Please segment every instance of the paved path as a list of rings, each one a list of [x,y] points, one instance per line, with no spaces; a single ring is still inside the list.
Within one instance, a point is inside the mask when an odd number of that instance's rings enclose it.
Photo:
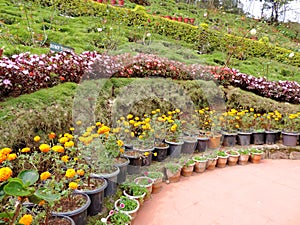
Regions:
[[[146,201],[140,210],[133,224],[136,225],[199,225],[203,224],[208,225],[300,225],[300,161],[286,160],[264,160],[259,164],[249,164],[245,166],[238,166],[220,168],[200,174],[194,173],[192,177],[182,177],[179,183],[164,184],[162,191],[152,195],[152,199]]]

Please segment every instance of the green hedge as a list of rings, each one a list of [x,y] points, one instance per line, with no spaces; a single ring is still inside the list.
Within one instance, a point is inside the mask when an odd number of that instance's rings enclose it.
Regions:
[[[147,14],[145,10],[141,7],[132,10],[124,8],[116,7],[91,1],[77,0],[55,0],[52,6],[71,16],[93,16],[104,17],[110,20],[115,21],[130,26],[139,26],[144,27],[145,31],[153,32],[162,35],[171,37],[176,40],[180,40],[194,45],[196,49],[203,49],[203,47],[209,52],[215,50],[226,52],[233,50],[233,55],[238,58],[244,58],[248,56],[260,57],[264,57],[295,66],[300,66],[300,53],[295,52],[294,57],[290,58],[288,56],[293,51],[270,44],[228,34],[221,33],[217,31],[195,26],[166,19],[159,16],[154,16]],[[34,0],[47,6],[51,5],[51,0]]]

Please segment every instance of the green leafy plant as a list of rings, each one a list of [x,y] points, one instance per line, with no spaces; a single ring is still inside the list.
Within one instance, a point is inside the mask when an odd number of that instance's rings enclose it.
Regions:
[[[134,182],[126,182],[120,185],[122,186],[119,186],[129,194],[133,196],[140,196],[146,193],[147,195],[148,191],[147,188],[140,185]]]
[[[262,154],[263,152],[263,151],[258,149],[252,148],[248,150],[251,152],[249,153],[254,154]]]
[[[195,156],[193,157],[194,161],[207,161],[207,158],[204,156]]]
[[[237,151],[241,154],[239,155],[249,155],[250,153],[251,152],[247,149],[241,149]]]
[[[228,157],[228,154],[226,152],[222,151],[218,151],[216,152],[217,156],[226,157]]]
[[[129,224],[131,220],[131,217],[127,214],[119,211],[113,210],[112,209],[109,213],[109,215],[107,219],[106,218],[105,222],[109,222],[115,225],[120,225]],[[102,223],[104,220],[101,219]]]
[[[121,196],[120,200],[119,198],[117,205],[116,203],[116,207],[120,210],[125,211],[131,211],[135,210],[138,206],[138,202],[134,199],[131,199],[127,197],[123,196]]]
[[[180,164],[172,163],[167,163],[165,166],[167,170],[168,170],[172,173],[176,173],[177,172],[181,169],[181,165]]]

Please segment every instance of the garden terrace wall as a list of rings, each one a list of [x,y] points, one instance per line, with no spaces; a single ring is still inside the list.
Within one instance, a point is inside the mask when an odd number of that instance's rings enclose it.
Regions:
[[[281,47],[275,46],[271,44],[253,40],[228,34],[221,33],[217,31],[204,28],[166,19],[159,16],[154,16],[147,14],[145,10],[141,7],[137,8],[134,10],[124,8],[114,7],[105,4],[101,4],[91,1],[78,0],[70,2],[62,0],[56,1],[54,6],[63,12],[71,16],[95,16],[104,17],[109,20],[121,22],[125,25],[130,26],[140,26],[144,27],[145,31],[157,33],[161,35],[168,36],[176,40],[181,40],[194,45],[196,49],[202,49],[203,46],[209,46],[207,50],[210,51],[217,50],[226,52],[230,49],[233,50],[233,55],[239,58],[242,54],[244,58],[248,56],[263,57],[273,59],[277,61],[295,66],[300,66],[300,53],[294,52],[294,56],[290,58],[289,55],[292,51]],[[47,6],[51,6],[51,1],[47,0],[38,1]]]
[[[73,100],[76,93],[77,84],[73,83],[66,83],[50,88],[41,90],[31,94],[27,94],[16,98],[8,99],[4,102],[0,102],[0,148],[10,146],[16,148],[22,147],[28,143],[32,143],[32,139],[35,135],[39,135],[45,139],[50,132],[54,132],[58,134],[66,132],[72,125],[72,118]],[[294,113],[300,110],[300,105],[295,105],[283,103],[279,103],[273,100],[264,98],[237,88],[232,88],[228,89],[223,89],[225,93],[224,99],[228,99],[228,107],[237,107],[254,108],[257,110],[266,110],[266,109],[283,111],[289,113]],[[113,78],[106,83],[105,87],[101,89],[99,95],[102,96],[97,103],[95,115],[98,120],[109,123],[108,119],[111,114],[110,108],[107,103],[114,100],[111,94],[113,85],[116,93],[120,92],[121,88],[134,81],[136,79],[117,78]],[[193,102],[196,108],[201,108],[209,105],[207,101],[207,94],[212,95],[218,90],[212,88],[210,93],[203,93],[200,85],[208,86],[214,82],[200,81],[173,81],[182,85]],[[157,104],[166,104],[166,102],[157,102]],[[263,107],[266,105],[268,108]],[[163,107],[163,105],[158,106]]]

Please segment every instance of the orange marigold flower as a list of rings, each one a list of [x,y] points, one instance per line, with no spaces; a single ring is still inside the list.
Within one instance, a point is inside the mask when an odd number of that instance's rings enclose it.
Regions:
[[[77,169],[77,174],[81,176],[82,176],[86,173],[85,172],[83,169],[79,169],[78,171]]]
[[[63,153],[64,151],[64,147],[59,145],[56,145],[52,147],[52,150],[56,152]]]
[[[51,147],[47,144],[41,144],[39,147],[40,151],[46,153],[50,150]]]
[[[66,163],[67,162],[69,161],[69,156],[65,155],[66,156],[62,156],[61,159],[62,161]]]
[[[7,158],[7,155],[0,152],[0,163],[4,162]]]
[[[7,158],[10,162],[11,161],[17,158],[17,156],[14,152],[13,154],[9,154]]]
[[[47,171],[42,173],[41,172],[40,178],[41,180],[45,180],[49,178],[50,176],[51,178],[51,173]]]
[[[124,149],[125,148],[120,148],[119,150],[122,155],[125,151],[124,150]]]
[[[41,138],[39,137],[41,136],[35,136],[34,139],[35,142],[39,142]]]
[[[109,133],[110,129],[108,126],[102,126],[102,127],[98,129],[97,133],[100,134],[102,134]]]
[[[26,147],[22,149],[21,152],[24,153],[30,152],[30,148],[28,147]]]
[[[78,184],[74,182],[70,182],[69,184],[69,188],[74,190],[78,188]]]
[[[74,169],[67,169],[65,176],[68,178],[73,178],[76,174],[76,173]]]
[[[57,135],[53,132],[51,132],[48,136],[50,140],[54,139],[56,136]]]
[[[21,219],[19,220],[19,224],[27,225],[31,225],[31,224],[33,220],[32,215],[28,214],[24,214],[26,215],[23,215]]]
[[[0,182],[5,181],[11,177],[12,175],[12,170],[8,167],[4,167],[0,169]]]

